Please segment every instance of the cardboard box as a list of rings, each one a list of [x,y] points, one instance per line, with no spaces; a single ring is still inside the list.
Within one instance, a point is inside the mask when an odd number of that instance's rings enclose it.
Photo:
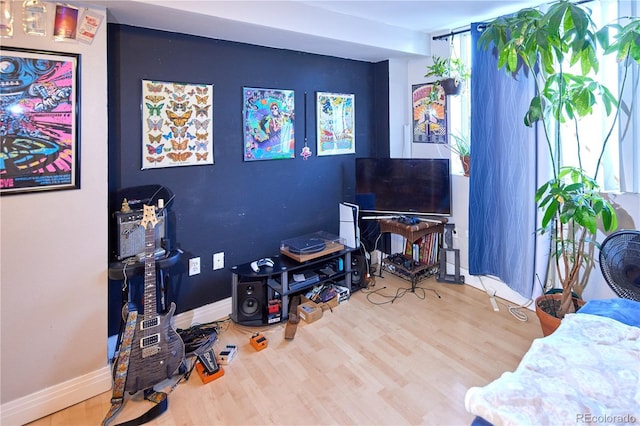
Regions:
[[[312,301],[309,299],[304,295],[302,295],[301,298],[303,303],[309,303],[314,305],[320,307],[323,312],[327,310],[330,310],[338,306],[339,302],[338,296],[331,299],[326,302],[317,303]]]
[[[302,303],[297,307],[297,315],[307,323],[311,323],[321,318],[323,314],[323,309],[313,302],[309,301],[308,302]]]

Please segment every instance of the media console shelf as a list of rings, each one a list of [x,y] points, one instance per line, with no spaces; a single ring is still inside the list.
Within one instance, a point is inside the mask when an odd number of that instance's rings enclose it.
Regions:
[[[266,288],[266,292],[273,296],[273,292],[280,294],[282,307],[280,321],[288,318],[289,299],[291,295],[301,292],[309,288],[320,284],[339,281],[342,286],[347,287],[351,293],[351,253],[356,249],[344,246],[340,250],[316,257],[311,260],[298,262],[284,255],[270,256],[274,263],[273,267],[264,266],[256,273],[251,267],[251,262],[231,267],[232,277],[232,312],[231,317],[234,322],[250,325],[264,325],[270,323],[266,317],[266,313],[260,318],[245,321],[238,307],[238,285],[247,282],[260,282]],[[299,281],[294,279],[301,276],[310,276],[310,279]],[[266,300],[260,302],[266,304]]]
[[[383,259],[379,274],[382,278],[382,267],[391,273],[410,282],[411,284],[411,292],[415,291],[417,283],[423,279],[436,273],[439,267],[439,260],[445,224],[447,223],[448,219],[437,217],[433,218],[429,217],[420,221],[416,224],[407,224],[395,219],[379,219],[380,234],[387,233],[391,233],[403,236],[409,243],[413,244],[421,238],[430,234],[436,234],[432,246],[430,247],[433,251],[428,253],[428,262],[416,262],[412,259],[398,260],[400,255],[396,254]],[[423,260],[422,253],[420,259]]]

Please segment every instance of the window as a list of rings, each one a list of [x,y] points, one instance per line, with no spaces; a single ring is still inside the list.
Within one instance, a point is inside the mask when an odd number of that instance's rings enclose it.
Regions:
[[[470,124],[471,115],[470,111],[471,105],[470,80],[466,80],[463,87],[460,95],[448,97],[447,101],[448,103],[450,142],[453,142],[451,135],[457,135],[465,138],[471,142],[470,131]],[[451,56],[460,58],[467,66],[471,67],[471,37],[470,33],[465,33],[453,36],[451,48]],[[463,174],[462,164],[456,153],[452,152],[451,159],[451,163],[452,173],[459,174]]]
[[[640,192],[640,176],[638,172],[639,164],[640,117],[638,101],[638,79],[640,75],[638,63],[628,69],[621,103],[619,109],[619,118],[607,144],[598,173],[598,183],[603,191]],[[581,131],[578,135],[583,146],[582,166],[593,176],[602,144],[613,122],[613,113],[609,118],[601,108],[591,116],[583,119],[580,125]],[[636,16],[640,10],[635,2],[621,2],[617,3],[613,2],[593,2],[588,5],[592,10],[592,18],[598,26],[614,21],[623,16]],[[614,55],[604,55],[600,52],[600,70],[596,78],[607,86],[616,97],[620,90],[624,76],[624,68],[619,67]],[[562,158],[567,165],[578,166],[575,146],[568,144],[563,147]],[[562,130],[562,134],[575,139],[575,131],[572,124],[568,123]]]
[[[626,80],[620,110],[620,116],[607,145],[598,176],[598,182],[603,191],[640,192],[640,95],[640,66],[634,64],[629,70]],[[592,175],[595,170],[601,145],[611,126],[613,116],[607,117],[604,111],[597,111],[594,115],[582,120],[587,123],[581,123],[580,141],[584,144],[582,162],[583,167]],[[470,82],[466,81],[461,96],[448,97],[449,127],[452,134],[468,135],[471,142],[470,127]],[[621,0],[617,2],[591,2],[587,5],[592,9],[592,17],[596,25],[612,22],[623,16],[638,16],[640,12],[640,2],[632,2]],[[603,55],[601,51],[599,79],[615,94],[619,92],[623,74],[613,55]],[[451,55],[459,57],[471,67],[471,37],[469,32],[454,36],[451,45]],[[564,144],[562,156],[567,165],[578,166],[575,144]],[[566,138],[575,138],[575,129],[571,122],[562,128]],[[452,172],[462,174],[462,167],[456,155],[452,154]]]

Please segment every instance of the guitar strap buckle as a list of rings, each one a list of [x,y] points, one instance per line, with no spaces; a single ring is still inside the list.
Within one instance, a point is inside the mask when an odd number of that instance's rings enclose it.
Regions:
[[[167,398],[167,394],[164,392],[159,392],[152,389],[145,390],[144,393],[144,398],[149,401],[156,403],[160,403],[161,402],[165,399]]]

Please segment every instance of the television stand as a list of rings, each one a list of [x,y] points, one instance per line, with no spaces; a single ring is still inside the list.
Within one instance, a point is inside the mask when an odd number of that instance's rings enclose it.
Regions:
[[[382,219],[378,221],[380,229],[380,234],[387,233],[397,234],[403,236],[408,242],[412,244],[424,237],[429,235],[433,235],[427,247],[424,247],[425,252],[420,253],[419,262],[416,262],[411,259],[406,259],[399,258],[404,254],[396,254],[383,259],[380,267],[379,276],[382,277],[382,270],[385,269],[391,273],[411,283],[411,291],[414,292],[417,284],[421,280],[437,273],[440,266],[440,257],[444,230],[447,218],[431,217],[427,220],[422,220],[416,224],[406,224],[394,219]]]
[[[251,326],[261,326],[284,321],[289,317],[289,303],[292,296],[305,291],[314,286],[329,283],[338,283],[348,289],[351,294],[352,266],[351,255],[356,249],[342,245],[338,248],[331,248],[329,243],[326,249],[313,255],[307,255],[298,261],[288,256],[284,253],[269,257],[273,262],[273,266],[265,266],[256,271],[251,268],[251,262],[231,267],[232,277],[232,309],[231,318],[235,323]],[[277,315],[271,315],[267,308],[268,302],[279,297],[281,301],[281,307]],[[313,276],[314,279],[299,282],[295,281],[295,275]],[[248,314],[245,303],[250,299],[258,302]],[[331,273],[317,273],[327,268],[332,269]],[[242,290],[247,287],[251,288],[250,292]]]

